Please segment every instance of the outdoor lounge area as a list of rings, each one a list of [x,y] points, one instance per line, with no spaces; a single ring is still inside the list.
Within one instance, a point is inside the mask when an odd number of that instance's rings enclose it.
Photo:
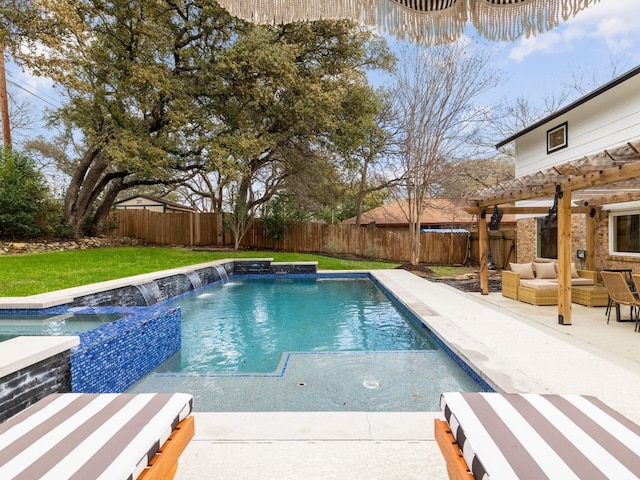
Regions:
[[[511,264],[511,270],[502,270],[502,294],[506,297],[535,305],[558,305],[558,283],[555,262],[547,262],[543,263],[531,262],[526,264]],[[608,305],[609,297],[606,288],[598,283],[598,277],[595,271],[576,269],[575,264],[571,266],[571,302],[591,307]]]

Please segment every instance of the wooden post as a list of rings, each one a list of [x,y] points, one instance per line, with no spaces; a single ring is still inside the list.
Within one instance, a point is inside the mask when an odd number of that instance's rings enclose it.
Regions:
[[[0,43],[0,104],[3,138],[4,149],[11,151],[11,140],[8,105],[8,97],[6,81],[5,63],[4,54],[4,46]]]
[[[596,245],[595,241],[596,231],[596,221],[595,217],[597,212],[595,208],[592,208],[590,212],[586,214],[586,263],[585,267],[587,270],[596,271],[595,260],[595,251]]]
[[[572,323],[571,314],[571,273],[570,269],[571,257],[571,190],[557,190],[558,202],[557,218],[558,220],[558,243],[557,247],[558,255],[558,323],[564,325],[569,325]]]
[[[486,212],[484,209],[478,217],[479,248],[479,272],[481,292],[482,295],[488,295],[489,291],[488,278],[488,237],[486,217]]]

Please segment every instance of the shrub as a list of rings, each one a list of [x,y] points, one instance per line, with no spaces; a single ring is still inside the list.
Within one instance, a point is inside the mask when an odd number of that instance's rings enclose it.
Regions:
[[[278,192],[270,201],[267,208],[266,214],[263,218],[263,225],[268,236],[275,241],[280,241],[285,239],[288,230],[297,223],[305,222],[307,219],[306,213],[299,207],[292,195],[282,192]]]
[[[48,190],[43,177],[37,169],[34,161],[25,154],[0,148],[0,237],[15,239],[57,233],[60,222],[60,207],[56,205],[50,200]]]

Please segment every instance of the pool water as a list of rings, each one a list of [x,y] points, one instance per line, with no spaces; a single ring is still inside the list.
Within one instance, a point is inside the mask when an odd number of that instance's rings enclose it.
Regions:
[[[175,303],[182,309],[182,344],[180,354],[164,366],[166,371],[198,373],[223,372],[243,373],[250,372],[274,372],[284,352],[339,352],[432,350],[437,348],[427,331],[400,313],[386,296],[368,279],[299,279],[249,278],[210,288],[199,295],[190,296]]]
[[[0,315],[0,342],[19,336],[45,336],[68,335],[77,335],[99,327],[123,317],[123,315],[117,314],[90,314],[62,313],[64,314],[46,315]]]
[[[438,411],[440,394],[445,391],[482,391],[481,387],[436,343],[431,334],[418,320],[405,316],[369,278],[255,278],[251,277],[216,285],[174,302],[182,309],[181,350],[129,389],[131,393],[160,392],[189,392],[195,397],[194,410],[202,412],[342,411],[396,412],[401,411]]]

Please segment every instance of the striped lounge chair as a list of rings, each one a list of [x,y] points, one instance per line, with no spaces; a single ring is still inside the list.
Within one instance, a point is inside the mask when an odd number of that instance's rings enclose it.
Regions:
[[[177,469],[177,459],[193,436],[192,397],[186,394],[85,394],[65,393],[49,395],[0,425],[0,478],[4,480],[13,479],[79,479],[83,480],[96,479],[116,480],[123,479],[172,479]]]
[[[563,479],[640,479],[640,427],[594,397],[577,395],[475,393],[444,393],[441,397],[441,405],[446,421],[435,419],[435,436],[446,461],[450,479],[509,479]]]

